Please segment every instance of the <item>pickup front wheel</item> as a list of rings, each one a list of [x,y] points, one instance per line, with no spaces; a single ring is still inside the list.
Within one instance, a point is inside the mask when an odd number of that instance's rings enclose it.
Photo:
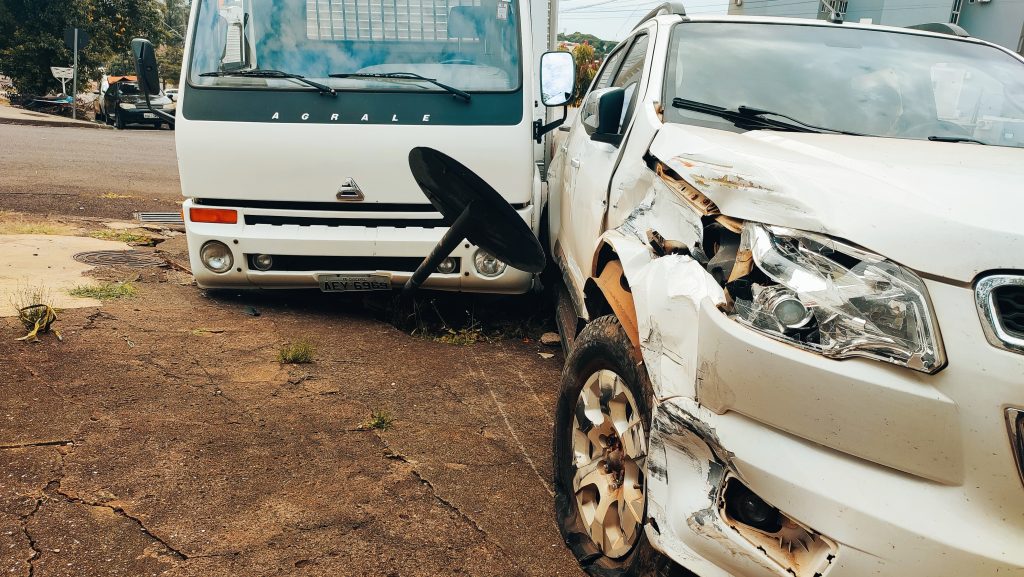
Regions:
[[[675,572],[671,562],[657,554],[648,543],[644,530],[646,507],[645,463],[650,429],[652,391],[644,368],[639,366],[629,339],[616,317],[610,315],[594,320],[584,328],[566,362],[556,411],[554,437],[555,505],[557,521],[565,541],[588,574],[601,577],[669,575]]]

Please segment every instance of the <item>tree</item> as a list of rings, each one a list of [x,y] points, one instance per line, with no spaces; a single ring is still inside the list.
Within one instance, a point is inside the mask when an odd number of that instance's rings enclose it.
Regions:
[[[576,65],[576,82],[577,90],[576,99],[572,106],[580,106],[584,95],[592,82],[600,65],[600,61],[596,56],[594,47],[588,43],[584,42],[575,46],[572,50]]]
[[[160,73],[164,87],[169,82],[177,85],[181,75],[183,56],[183,47],[177,45],[170,44],[159,47],[156,51],[156,54],[159,65]]]
[[[157,43],[162,43],[168,34],[162,25],[161,3],[157,0],[0,0],[0,72],[10,76],[15,87],[21,94],[43,94],[60,86],[50,73],[51,66],[71,66],[74,54],[64,45],[63,34],[65,29],[76,26],[88,32],[91,38],[88,46],[79,53],[79,70],[80,86],[89,79],[94,79],[100,66],[115,66],[131,69],[130,42],[133,37],[147,37]]]

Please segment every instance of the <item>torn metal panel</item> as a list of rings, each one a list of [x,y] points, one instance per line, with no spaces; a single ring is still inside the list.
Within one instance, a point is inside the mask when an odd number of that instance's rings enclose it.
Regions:
[[[724,292],[700,263],[688,256],[668,255],[652,261],[631,275],[627,269],[627,276],[633,289],[642,348],[657,396],[664,397],[679,395],[694,397],[697,374],[698,324],[700,305],[706,300],[717,306],[726,302]],[[661,362],[663,357],[680,366],[670,369]],[[663,374],[671,370],[672,379],[665,378]]]
[[[733,217],[764,222],[783,222],[791,226],[812,230],[821,230],[821,221],[814,217],[810,207],[797,196],[790,193],[785,185],[777,176],[777,171],[765,168],[759,160],[721,143],[701,137],[698,131],[682,130],[677,126],[669,124],[662,128],[650,147],[651,154],[669,168],[687,183],[686,192],[704,197],[716,208],[707,214],[727,214]]]
[[[912,269],[968,283],[983,271],[1024,268],[1024,244],[1018,216],[1024,203],[1024,195],[1018,194],[1024,173],[1021,150],[1010,147],[931,147],[929,143],[887,138],[852,138],[842,135],[757,131],[741,133],[672,123],[661,126],[648,151],[714,202],[723,214],[736,218],[827,234],[852,241]],[[973,242],[950,246],[949,238],[971,238]],[[943,258],[935,259],[934,247],[943,247]]]
[[[687,568],[702,577],[728,576],[720,567],[729,567],[748,577],[787,576],[798,575],[773,559],[762,543],[755,543],[741,535],[721,513],[721,501],[727,480],[738,477],[730,452],[723,447],[716,433],[707,423],[712,415],[691,400],[676,398],[655,406],[648,457],[648,512],[656,521],[648,526],[648,534],[653,544],[674,558],[685,560]],[[782,547],[777,538],[775,547],[781,556]]]
[[[636,352],[640,353],[640,343],[635,308],[629,287],[624,276],[621,261],[611,261],[605,266],[595,281],[625,331]]]
[[[623,271],[632,290],[641,349],[656,396],[695,395],[697,336],[697,312],[702,300],[709,299],[717,306],[726,302],[724,292],[702,265],[690,256],[671,254],[659,257],[653,253],[648,243],[648,232],[653,231],[676,246],[698,246],[702,239],[701,212],[662,179],[651,180],[650,190],[619,227],[603,234],[602,244],[611,245],[619,257]],[[663,373],[670,373],[672,378],[664,378]]]

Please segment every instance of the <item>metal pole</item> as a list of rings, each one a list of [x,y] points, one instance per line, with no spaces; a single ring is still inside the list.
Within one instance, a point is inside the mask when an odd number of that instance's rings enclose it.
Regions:
[[[73,119],[76,119],[77,111],[76,102],[78,70],[78,29],[77,26],[74,30],[74,57],[73,80],[73,91],[71,104],[72,106]]]

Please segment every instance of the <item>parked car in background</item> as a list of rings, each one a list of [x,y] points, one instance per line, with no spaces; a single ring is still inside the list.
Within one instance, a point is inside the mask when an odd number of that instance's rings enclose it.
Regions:
[[[104,78],[101,82],[100,95],[95,106],[97,120],[101,120],[122,129],[131,124],[148,124],[158,128],[162,127],[166,122],[160,119],[156,114],[145,109],[144,98],[140,90],[135,76],[113,76]],[[151,97],[151,106],[156,109],[162,109],[172,114],[176,103],[163,94]]]
[[[647,16],[606,59],[549,170],[550,243],[566,284],[559,306],[559,323],[568,351],[555,418],[555,509],[564,540],[586,570],[595,576],[692,575],[703,577],[986,577],[1024,574],[1024,193],[1024,58],[944,24],[915,29],[776,18],[686,16],[681,6],[668,5]]]

